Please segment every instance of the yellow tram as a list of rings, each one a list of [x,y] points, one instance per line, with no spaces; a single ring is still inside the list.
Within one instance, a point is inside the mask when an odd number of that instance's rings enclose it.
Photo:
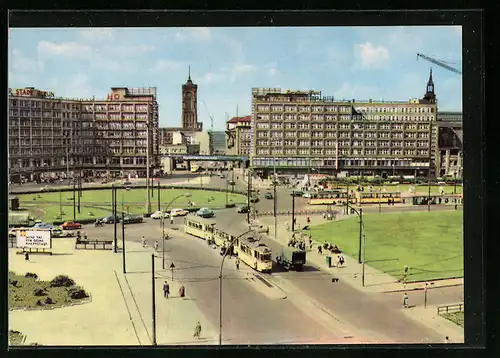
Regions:
[[[332,190],[330,191],[323,191],[311,193],[308,202],[309,205],[326,205],[345,204],[347,200],[347,195],[348,197],[347,191]],[[352,193],[350,196],[350,203],[354,203]]]
[[[436,195],[434,194],[430,196],[426,195],[415,195],[411,197],[412,203],[414,205],[448,205],[452,206],[456,205],[459,206],[463,205],[463,194],[458,194]],[[430,203],[428,202],[430,198]]]
[[[272,251],[268,246],[260,242],[259,239],[254,238],[255,232],[249,232],[236,240],[234,239],[242,233],[238,233],[229,228],[225,229],[217,228],[215,220],[203,218],[191,214],[185,217],[184,224],[184,229],[185,233],[192,235],[205,240],[214,240],[215,244],[220,247],[228,247],[231,242],[235,240],[231,251],[238,255],[239,259],[252,268],[260,272],[272,272]]]
[[[239,259],[246,264],[257,271],[270,273],[272,270],[272,251],[268,246],[252,237],[246,236],[248,237],[242,237],[236,240],[235,247],[235,251],[237,254]]]
[[[213,219],[208,218],[204,218],[191,214],[190,214],[185,217],[184,222],[184,232],[191,235],[198,237],[205,240],[210,239],[214,239],[214,227],[217,222]]]
[[[381,203],[386,204],[391,200],[391,202],[398,203],[402,202],[401,192],[366,192],[356,191],[356,202],[358,205],[363,204],[377,204]]]

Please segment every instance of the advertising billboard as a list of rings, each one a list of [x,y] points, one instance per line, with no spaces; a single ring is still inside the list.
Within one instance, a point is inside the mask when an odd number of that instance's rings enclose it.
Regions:
[[[51,234],[50,230],[40,230],[22,229],[17,230],[17,248],[50,249],[51,247]]]

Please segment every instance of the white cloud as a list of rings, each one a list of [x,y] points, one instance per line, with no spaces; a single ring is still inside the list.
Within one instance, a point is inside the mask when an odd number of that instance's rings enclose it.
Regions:
[[[220,82],[225,80],[226,79],[226,75],[225,74],[212,72],[207,72],[196,81],[200,84],[212,84]],[[191,76],[194,78],[199,78],[196,76]]]
[[[161,73],[179,70],[183,65],[183,62],[177,61],[163,60],[159,60],[149,71],[152,73],[162,74]]]
[[[83,73],[78,73],[73,76],[62,81],[57,78],[53,78],[48,81],[50,88],[57,88],[57,95],[59,96],[73,98],[90,98],[96,94],[97,92],[92,86],[89,81],[89,77]]]
[[[59,44],[51,42],[46,41],[42,41],[38,43],[37,50],[39,55],[43,57],[64,56],[86,58],[90,57],[92,55],[93,51],[91,47],[87,45],[74,42],[61,43]]]
[[[361,68],[366,69],[375,69],[384,68],[388,64],[389,60],[389,51],[387,48],[380,45],[376,46],[369,42],[364,43],[355,45],[355,54],[361,61]]]
[[[101,47],[102,51],[112,56],[129,56],[127,57],[136,56],[140,56],[146,53],[149,53],[155,50],[155,46],[151,45],[122,45],[118,46]]]
[[[35,60],[28,57],[23,56],[21,52],[17,49],[13,49],[9,61],[9,70],[19,73],[40,73],[44,71],[44,62],[39,59]]]
[[[334,92],[334,97],[337,99],[342,99],[349,100],[356,99],[360,100],[377,99],[382,99],[378,98],[381,92],[381,90],[375,86],[371,86],[354,84],[354,85],[348,82],[344,82],[339,89]]]
[[[239,65],[234,65],[230,72],[230,81],[233,82],[235,81],[242,76],[256,71],[257,67],[253,65],[249,64],[241,64]]]
[[[83,39],[89,41],[95,42],[96,41],[110,41],[114,39],[115,37],[114,30],[111,28],[89,28],[79,31],[78,35]]]
[[[175,39],[179,41],[192,41],[190,40],[199,41],[210,41],[211,39],[211,33],[209,28],[183,28],[178,31],[175,35]]]
[[[278,72],[278,70],[276,68],[272,67],[268,69],[268,74],[271,76],[275,76]]]

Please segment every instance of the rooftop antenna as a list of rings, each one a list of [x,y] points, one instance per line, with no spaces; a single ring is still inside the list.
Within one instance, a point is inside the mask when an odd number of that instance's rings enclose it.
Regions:
[[[191,80],[190,73],[190,65],[188,65],[188,80]]]

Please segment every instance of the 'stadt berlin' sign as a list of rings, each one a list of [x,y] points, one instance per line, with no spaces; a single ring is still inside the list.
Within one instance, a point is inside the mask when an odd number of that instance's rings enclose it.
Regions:
[[[21,229],[17,231],[17,248],[38,248],[51,249],[51,234],[49,230],[40,231],[28,230]]]

